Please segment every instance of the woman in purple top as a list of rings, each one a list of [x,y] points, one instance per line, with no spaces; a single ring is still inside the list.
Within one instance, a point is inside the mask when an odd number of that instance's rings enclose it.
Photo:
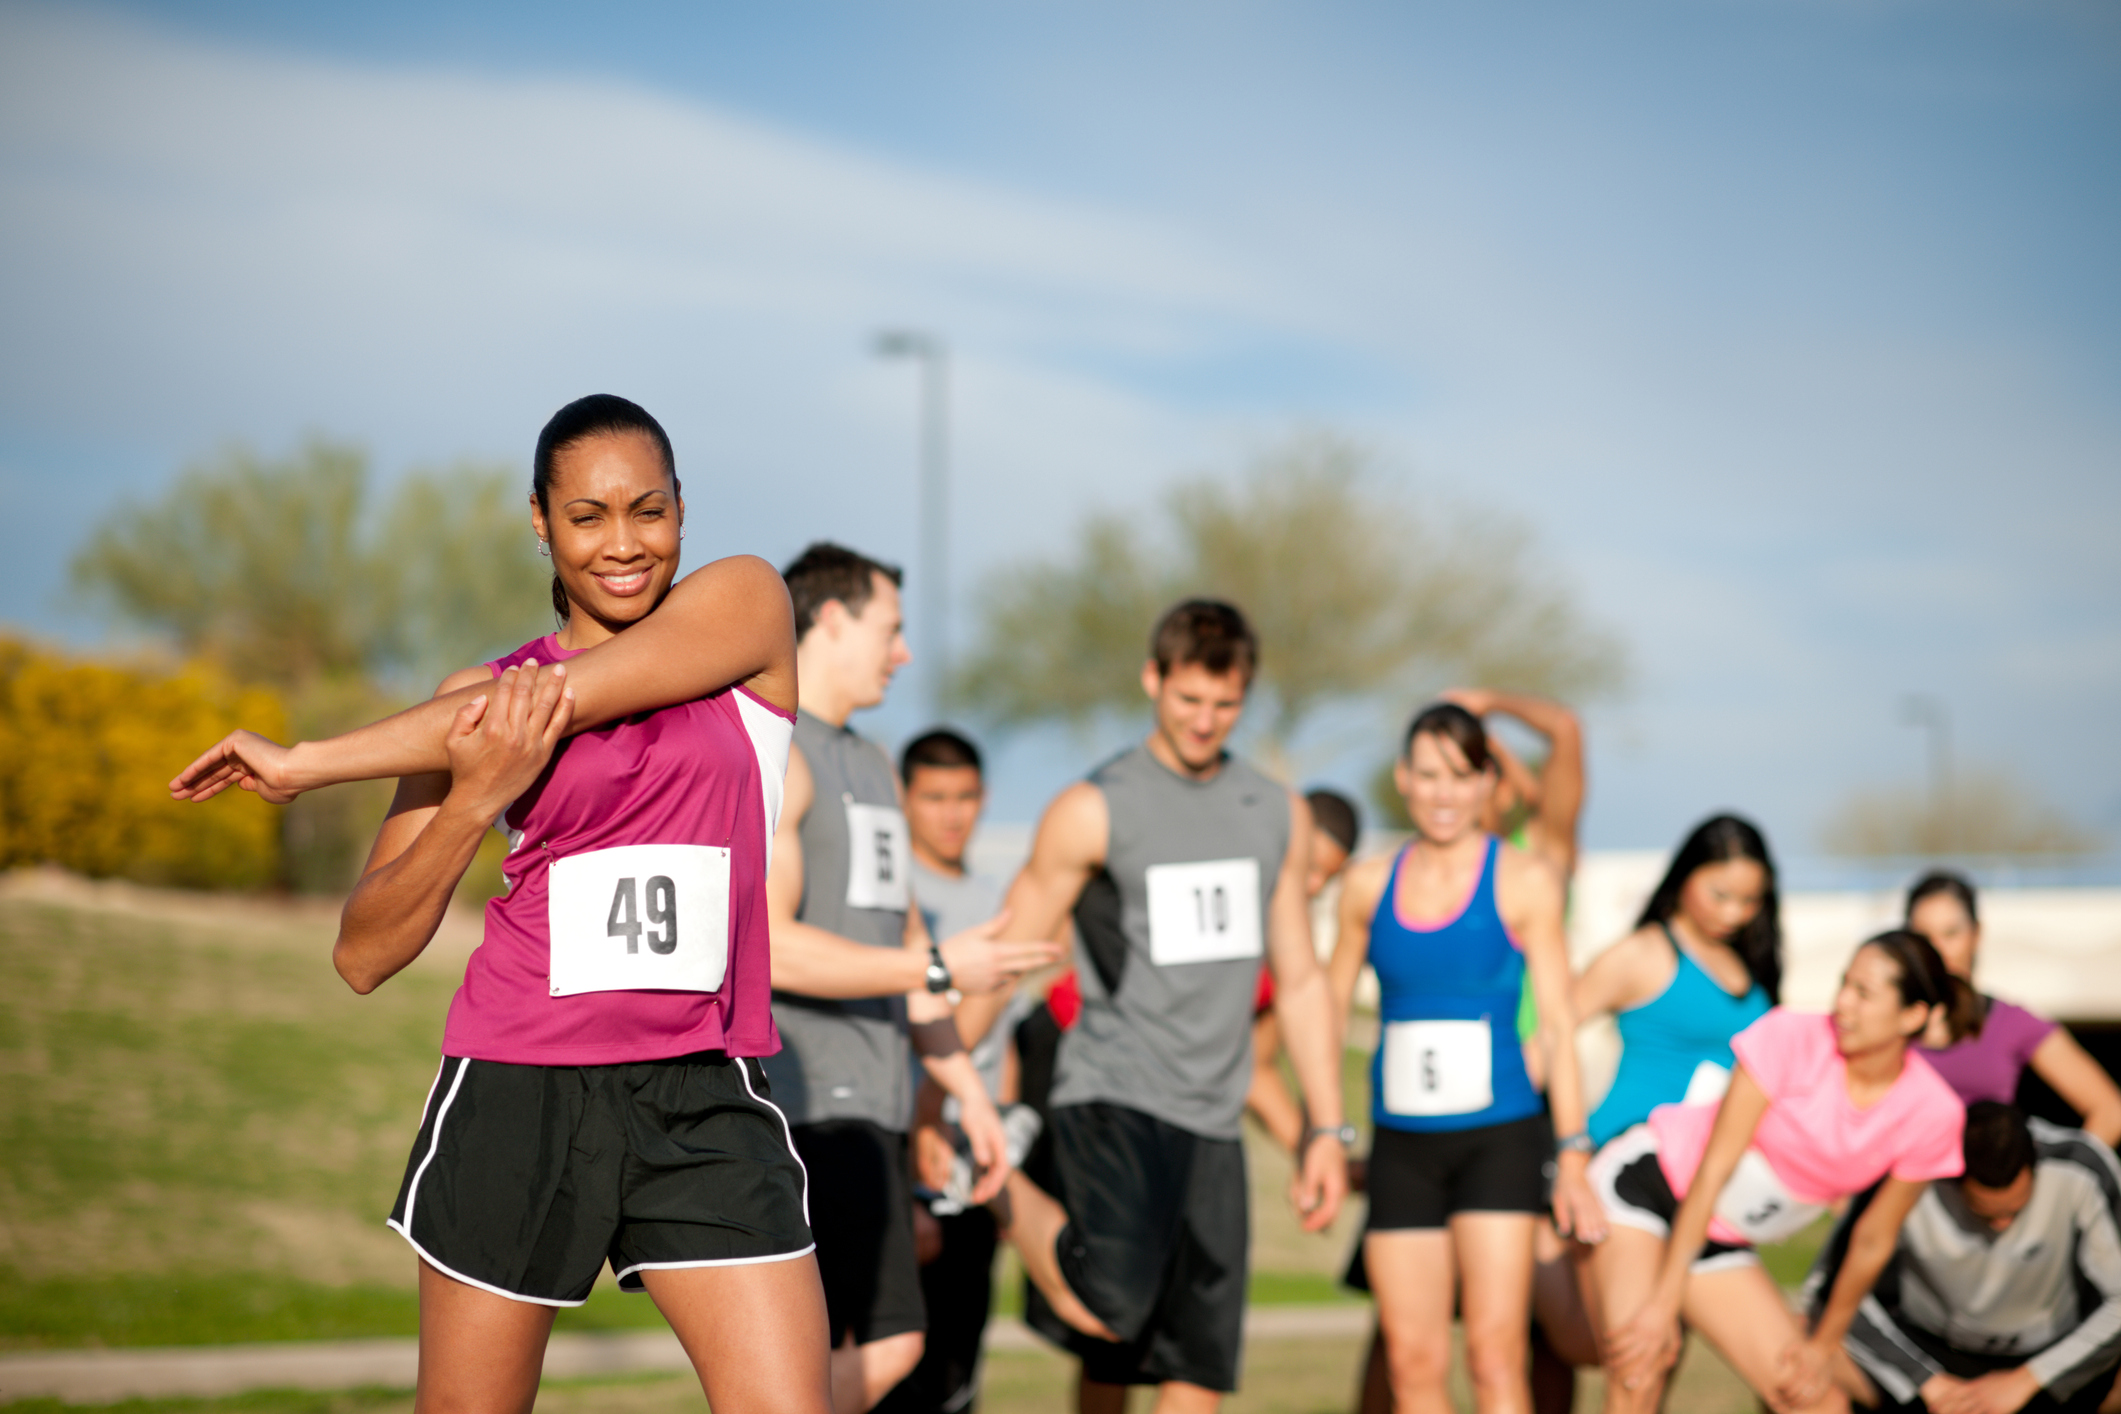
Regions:
[[[808,1221],[807,1177],[758,1063],[775,1049],[765,879],[797,700],[793,616],[783,580],[765,561],[731,556],[677,581],[684,506],[668,436],[637,404],[601,394],[563,407],[540,434],[533,463],[531,524],[552,564],[557,633],[448,678],[430,702],[336,739],[288,746],[234,732],[171,783],[177,799],[201,800],[236,785],[276,802],[337,782],[399,776],[399,791],[344,915],[333,963],[356,992],[369,993],[421,954],[487,829],[508,831],[507,892],[488,906],[485,932],[450,1010],[443,1051],[390,1223],[419,1253],[419,1410],[530,1410],[556,1308],[581,1304],[606,1263],[626,1288],[647,1290],[675,1330],[718,1414],[831,1414],[825,1307]]]
[[[2082,1117],[2082,1127],[2111,1146],[2121,1139],[2121,1089],[2065,1029],[2014,1004],[1974,992],[1970,986],[1962,991],[1953,1016],[1934,1016],[1924,1040],[1924,1057],[1968,1104],[1987,1099],[2011,1104],[2027,1065]],[[1908,892],[1905,926],[1929,939],[1953,974],[1970,983],[1980,936],[1975,888],[1962,875],[1939,871],[1923,876]],[[1965,1039],[1949,1041],[1955,1031]]]

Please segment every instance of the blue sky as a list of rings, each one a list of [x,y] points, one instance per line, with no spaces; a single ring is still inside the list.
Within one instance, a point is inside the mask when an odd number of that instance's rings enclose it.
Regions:
[[[782,559],[819,534],[911,556],[912,387],[866,354],[875,327],[909,321],[943,331],[957,354],[958,578],[1056,545],[1057,529],[1094,505],[1147,506],[1169,478],[1225,467],[1296,424],[1326,423],[1366,440],[1409,493],[1505,508],[1533,526],[1555,573],[1630,644],[1633,690],[1593,709],[1593,845],[1664,846],[1711,808],[1745,808],[1796,854],[1849,786],[1915,782],[1923,743],[1896,715],[1911,690],[1949,702],[1962,760],[2015,770],[2083,822],[2121,835],[2121,159],[2121,14],[2108,4],[1696,3],[1610,5],[1093,5],[520,6],[0,5],[0,480],[14,509],[0,599],[33,632],[91,642],[101,629],[66,603],[64,561],[96,516],[230,438],[278,449],[312,428],[365,440],[386,472],[469,454],[520,461],[550,408],[591,387],[639,396],[677,437],[702,554],[749,548]],[[1027,819],[1088,748],[1040,736],[1002,753],[999,810]],[[871,719],[885,738],[920,724],[910,702]],[[1354,785],[1354,757],[1317,768]]]

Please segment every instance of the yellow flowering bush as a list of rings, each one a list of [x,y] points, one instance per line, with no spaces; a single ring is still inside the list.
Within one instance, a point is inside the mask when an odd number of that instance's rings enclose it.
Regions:
[[[247,793],[234,790],[200,806],[169,799],[167,781],[200,751],[238,724],[284,740],[286,713],[280,698],[268,689],[240,686],[212,668],[196,663],[173,669],[74,659],[15,640],[0,638],[0,868],[48,862],[93,877],[120,877],[144,883],[203,888],[256,888],[275,880],[280,862],[280,812]]]

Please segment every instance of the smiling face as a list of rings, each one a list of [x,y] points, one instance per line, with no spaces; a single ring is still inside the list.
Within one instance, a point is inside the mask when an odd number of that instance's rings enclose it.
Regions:
[[[1948,892],[1940,891],[1922,898],[1908,914],[1908,929],[1928,938],[1952,974],[1970,981],[1979,941],[1979,927],[1960,900]]]
[[[1495,772],[1475,769],[1457,743],[1439,733],[1425,731],[1413,736],[1408,754],[1395,764],[1394,777],[1418,834],[1431,844],[1448,845],[1483,827],[1496,785]]]
[[[1689,874],[1681,890],[1678,908],[1691,932],[1708,941],[1726,942],[1756,917],[1764,904],[1767,885],[1767,872],[1756,860],[1736,858],[1703,865]]]
[[[532,502],[534,527],[550,548],[552,561],[572,610],[562,641],[567,648],[585,648],[640,620],[659,603],[677,575],[683,506],[676,480],[656,443],[644,433],[630,431],[587,436],[555,452],[545,506]]]
[[[1832,1018],[1839,1052],[1846,1058],[1904,1044],[1924,1030],[1932,1010],[1927,1004],[1903,1002],[1899,964],[1877,947],[1867,945],[1859,948],[1845,973],[1834,1004]]]
[[[1186,771],[1197,774],[1212,771],[1220,763],[1224,747],[1242,713],[1248,684],[1245,674],[1237,668],[1218,674],[1197,663],[1177,663],[1168,674],[1160,673],[1152,660],[1143,667],[1142,685],[1154,705],[1157,738]]]

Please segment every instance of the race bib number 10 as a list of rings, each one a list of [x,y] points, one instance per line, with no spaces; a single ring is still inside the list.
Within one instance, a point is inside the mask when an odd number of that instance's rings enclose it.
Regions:
[[[847,801],[845,805],[849,839],[849,863],[846,901],[847,907],[904,911],[910,904],[909,880],[911,863],[910,836],[904,814],[894,807],[868,805]]]
[[[553,996],[617,990],[718,991],[728,964],[730,851],[722,847],[662,844],[617,847],[559,859],[549,871],[550,989]]]
[[[1152,866],[1145,869],[1151,958],[1159,966],[1262,957],[1264,949],[1260,902],[1259,866],[1253,858]]]

